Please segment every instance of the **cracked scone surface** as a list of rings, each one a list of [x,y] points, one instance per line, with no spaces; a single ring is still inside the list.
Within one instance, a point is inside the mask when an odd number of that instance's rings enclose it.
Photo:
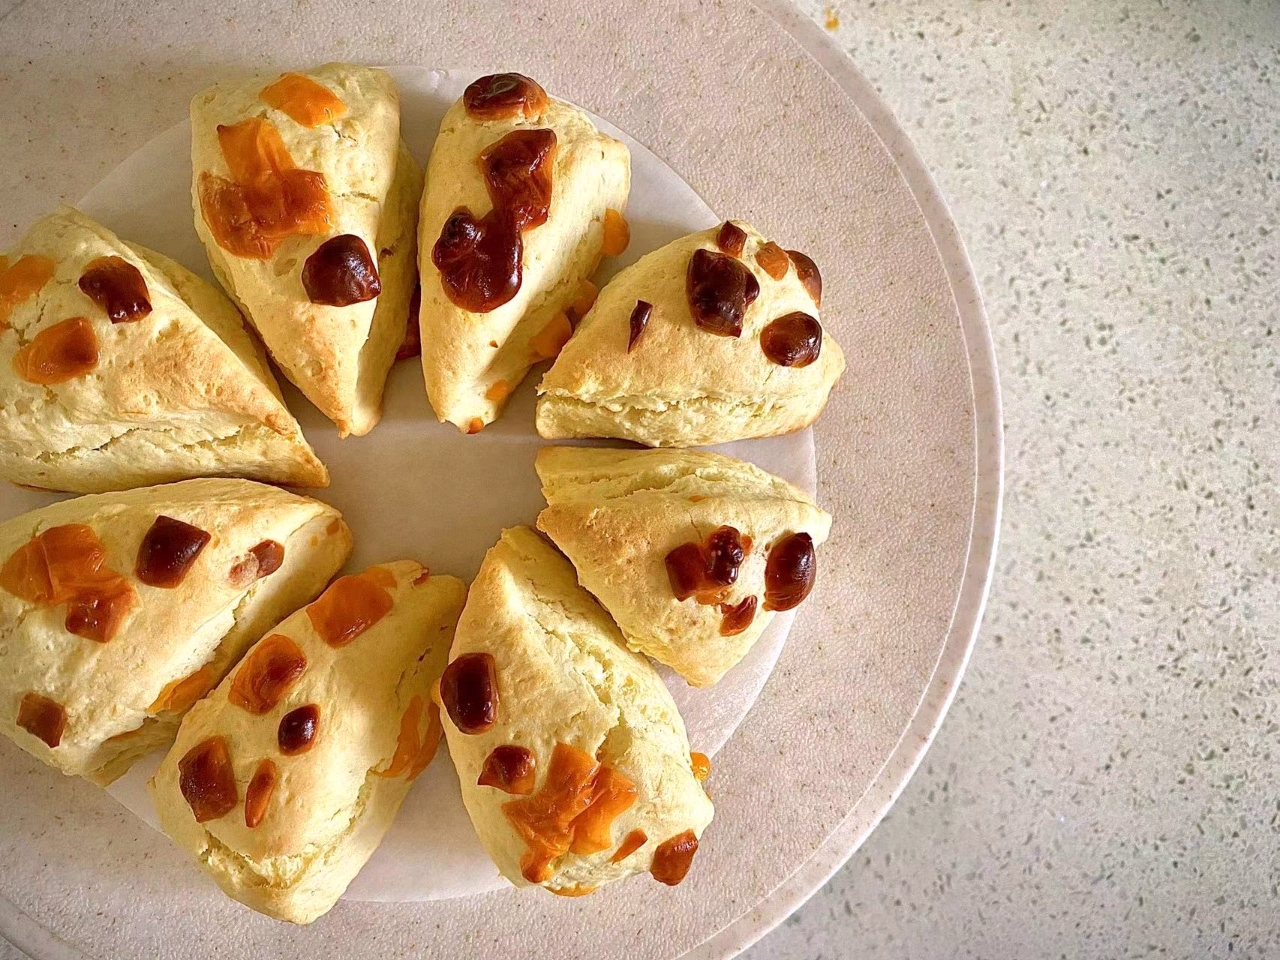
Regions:
[[[529,527],[505,529],[499,542],[487,553],[460,619],[450,660],[469,653],[490,653],[495,660],[498,694],[496,722],[486,733],[462,734],[444,710],[441,717],[467,809],[481,841],[504,876],[518,886],[529,885],[521,870],[527,846],[503,813],[503,804],[518,798],[495,787],[476,785],[487,758],[497,746],[516,745],[528,749],[536,759],[537,788],[544,788],[553,751],[561,743],[577,748],[618,771],[637,787],[636,801],[613,821],[609,848],[586,856],[568,852],[551,863],[551,875],[541,884],[552,891],[578,892],[649,870],[657,845],[688,830],[700,837],[713,817],[713,806],[693,774],[685,726],[665,685],[647,661],[626,649],[610,617],[577,585],[571,565]],[[647,842],[615,864],[609,861],[633,830],[644,830]]]
[[[328,475],[283,402],[260,348],[244,328],[239,312],[218,290],[167,257],[123,241],[106,228],[68,206],[35,223],[7,258],[12,265],[26,255],[52,259],[53,273],[37,292],[12,306],[0,337],[0,475],[14,482],[49,489],[93,493],[201,476],[238,476],[306,487],[327,486]],[[13,363],[20,350],[42,332],[73,317],[87,318],[98,344],[98,362],[89,372],[46,387],[21,378]],[[138,271],[145,285],[152,312],[140,319],[116,324],[78,285],[87,265],[98,257],[119,257]]]
[[[338,512],[326,504],[250,481],[203,479],[67,500],[0,524],[0,564],[4,564],[36,535],[61,525],[84,524],[91,528],[105,549],[104,567],[127,577],[137,597],[115,636],[103,644],[66,630],[67,605],[36,605],[0,588],[0,730],[24,749],[62,771],[105,784],[123,773],[137,757],[172,740],[183,712],[198,695],[214,685],[267,626],[319,593],[351,553],[351,535]],[[203,530],[211,536],[177,587],[163,588],[140,583],[135,573],[141,544],[158,516],[170,517]],[[53,700],[66,711],[66,728],[54,749],[16,724],[21,702],[29,692]],[[283,546],[282,564],[274,572],[246,584],[233,582],[231,572],[256,546],[269,539]],[[193,675],[202,687],[176,710],[161,703],[165,690]]]
[[[412,770],[387,775],[401,737],[402,720],[414,700],[430,708],[429,689],[444,666],[467,588],[457,578],[424,574],[421,564],[406,560],[381,565],[379,582],[392,601],[388,612],[344,646],[334,647],[319,635],[306,609],[298,611],[267,633],[287,636],[305,654],[305,668],[274,706],[257,716],[229,699],[237,671],[187,714],[174,746],[149,784],[162,827],[229,896],[271,917],[307,924],[331,908],[381,841],[411,784]],[[233,767],[237,802],[225,815],[198,824],[180,787],[178,763],[189,750],[215,735],[224,738]],[[312,703],[320,708],[315,737],[309,750],[289,757],[281,753],[277,730],[285,714]],[[258,825],[246,826],[246,790],[261,760],[274,762],[279,776]],[[440,738],[439,725],[428,708],[415,732],[429,755]],[[252,664],[252,650],[236,671]]]
[[[688,266],[696,249],[716,250],[717,227],[689,235],[651,252],[613,278],[600,292],[596,301],[539,385],[536,426],[543,438],[608,437],[634,441],[649,446],[699,446],[788,433],[806,427],[818,417],[846,364],[840,347],[826,330],[818,359],[804,367],[785,367],[768,360],[760,345],[761,332],[771,321],[796,311],[820,320],[819,311],[791,264],[780,280],[775,280],[757,263],[756,254],[768,241],[744,221],[732,221],[747,236],[739,261],[754,275],[761,292],[746,309],[741,337],[717,336],[695,325],[686,290]],[[653,305],[647,328],[629,353],[630,317],[639,300]]]
[[[765,569],[770,546],[792,533],[808,533],[816,546],[827,540],[832,518],[797,487],[748,463],[717,454],[686,450],[625,450],[549,446],[540,451],[535,464],[548,505],[536,523],[573,562],[580,584],[594,595],[617,622],[629,647],[668,665],[697,687],[713,684],[746,655],[775,615],[764,608]],[[694,598],[676,600],[664,560],[671,551],[687,543],[703,543],[709,534],[727,524],[752,540],[752,546],[723,602],[729,607],[756,597],[755,613],[748,627],[735,635],[722,635],[723,613],[719,604],[701,604]]]
[[[427,167],[427,183],[419,216],[419,268],[422,284],[420,327],[424,380],[436,417],[467,431],[475,419],[486,425],[498,417],[507,398],[535,363],[544,359],[529,342],[578,297],[581,282],[593,274],[601,256],[605,210],[625,211],[630,187],[630,156],[626,145],[600,132],[581,110],[551,97],[545,113],[538,121],[517,118],[482,121],[470,118],[461,99],[445,115]],[[462,206],[478,218],[493,209],[478,160],[483,151],[514,130],[552,129],[557,141],[547,222],[523,231],[522,284],[513,299],[487,313],[473,313],[454,304],[445,293],[438,268],[432,263],[432,250],[447,219]]]
[[[285,375],[338,427],[341,435],[367,433],[380,420],[384,383],[404,335],[416,273],[417,202],[422,192],[422,173],[401,140],[399,91],[385,71],[333,62],[302,74],[335,94],[346,107],[345,115],[314,127],[303,126],[286,113],[262,102],[261,90],[276,78],[263,76],[241,84],[219,84],[198,94],[191,103],[194,212],[196,228],[216,276],[250,319]],[[230,172],[218,139],[217,126],[234,124],[252,117],[265,117],[278,131],[296,167],[324,174],[333,213],[331,229],[324,235],[291,237],[281,242],[269,260],[233,256],[217,244],[202,214],[197,185],[204,172],[227,178]],[[377,264],[382,293],[374,299],[341,307],[311,303],[301,279],[305,261],[326,239],[346,233],[361,238]]]

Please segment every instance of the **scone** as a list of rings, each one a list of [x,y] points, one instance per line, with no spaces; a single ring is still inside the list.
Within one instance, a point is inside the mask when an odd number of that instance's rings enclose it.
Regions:
[[[846,364],[840,348],[820,324],[821,279],[817,266],[804,254],[783,249],[740,220],[674,240],[618,274],[601,291],[595,303],[540,384],[536,429],[544,438],[613,437],[653,446],[687,447],[782,434],[806,427],[818,417]]]
[[[430,575],[419,563],[405,559],[336,580],[321,597],[271,630],[217,689],[188,712],[173,747],[149,785],[162,827],[231,897],[270,917],[307,924],[330,909],[382,840],[412,782],[435,755],[441,728],[429,691],[444,667],[467,588],[456,578]]]
[[[472,434],[497,418],[508,397],[535,362],[554,357],[571,333],[570,312],[576,317],[587,311],[596,288],[588,282],[602,256],[623,252],[629,235],[623,216],[630,188],[630,156],[625,144],[601,133],[581,110],[549,97],[535,81],[517,74],[497,74],[476,80],[445,115],[429,161],[419,223],[419,266],[422,285],[420,316],[423,372],[427,391],[438,418]]]
[[[583,895],[602,885],[646,870],[663,883],[678,884],[685,874],[714,810],[699,781],[708,769],[704,756],[691,756],[684,724],[668,691],[649,662],[627,650],[613,621],[576,583],[571,565],[528,527],[509,528],[487,554],[471,590],[437,694],[449,750],[460,779],[464,802],[477,833],[503,875],[518,887],[534,883],[563,896]]]
[[[35,223],[0,265],[0,477],[26,485],[77,492],[100,492],[199,476],[240,476],[299,486],[327,486],[328,475],[283,402],[264,357],[233,306],[218,290],[166,257],[129,243],[68,206]]]
[[[337,511],[323,503],[250,481],[204,479],[67,500],[0,524],[0,731],[34,756],[67,773],[105,785],[126,771],[138,756],[171,742],[183,713],[218,682],[266,627],[318,594],[351,553],[351,535]]]
[[[191,103],[194,221],[216,276],[250,319],[285,375],[346,435],[367,433],[380,420],[385,380],[405,333],[406,319],[416,275],[416,216],[423,175],[400,138],[399,90],[387,74],[374,68],[334,63],[302,74],[288,73],[274,79],[214,86],[196,96]]]
[[[629,647],[671,667],[695,687],[713,684],[746,655],[777,611],[794,609],[811,591],[817,575],[815,548],[829,535],[831,518],[800,489],[752,465],[729,457],[698,451],[650,451],[552,447],[540,450],[535,465],[548,503],[536,523],[573,562],[580,584],[593,594],[617,622]]]

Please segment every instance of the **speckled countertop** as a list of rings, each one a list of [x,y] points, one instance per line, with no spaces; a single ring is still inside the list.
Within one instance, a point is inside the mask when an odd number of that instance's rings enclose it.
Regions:
[[[1280,5],[1270,0],[985,0],[845,0],[832,6],[800,0],[801,7],[834,34],[900,117],[949,199],[986,295],[1003,381],[1009,467],[1000,558],[983,634],[950,717],[899,804],[853,859],[809,904],[747,955],[756,960],[839,958],[1280,957],[1280,775],[1280,659],[1270,656],[1280,621],[1280,415]]]

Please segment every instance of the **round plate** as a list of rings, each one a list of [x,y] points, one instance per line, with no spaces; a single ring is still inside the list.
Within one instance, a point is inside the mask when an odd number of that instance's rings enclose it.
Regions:
[[[366,6],[326,0],[280,8],[252,0],[205,19],[138,0],[124,0],[111,19],[73,12],[59,29],[71,48],[31,69],[90,81],[63,91],[90,90],[99,77],[115,110],[100,126],[164,129],[194,90],[214,78],[337,57],[370,62],[477,63],[520,70],[627,131],[665,161],[717,211],[749,220],[825,265],[824,322],[845,347],[850,367],[816,429],[822,502],[837,518],[818,584],[755,707],[719,755],[710,785],[718,810],[691,876],[675,891],[637,879],[573,901],[513,889],[438,903],[382,904],[344,901],[309,929],[274,923],[207,891],[179,852],[90,785],[54,778],[37,763],[10,776],[13,790],[40,799],[49,827],[41,835],[0,833],[0,889],[0,931],[37,958],[136,956],[312,958],[325,952],[398,956],[725,957],[764,934],[828,877],[876,824],[915,768],[949,703],[977,629],[992,561],[1000,500],[1001,445],[998,391],[989,337],[971,270],[942,201],[901,131],[868,86],[818,29],[781,1],[669,0],[659,21],[627,16],[605,0],[524,0],[509,4],[385,4],[371,23]],[[27,78],[24,88],[50,96],[48,110],[8,113],[14,138],[47,137],[84,123],[71,94]],[[14,215],[42,213],[56,198],[13,183],[0,189]],[[84,179],[71,157],[50,164]]]

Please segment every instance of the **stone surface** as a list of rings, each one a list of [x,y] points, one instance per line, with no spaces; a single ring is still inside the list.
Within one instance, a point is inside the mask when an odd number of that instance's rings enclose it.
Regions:
[[[954,706],[924,763],[892,812],[845,868],[796,915],[747,954],[754,960],[838,958],[1270,957],[1280,955],[1277,920],[1280,670],[1275,644],[1280,613],[1277,475],[1280,471],[1280,6],[1270,2],[978,2],[837,2],[835,35],[907,129],[948,199],[984,290],[1002,376],[1007,452],[1005,511],[996,576],[982,634]],[[801,7],[821,23],[830,19],[824,4],[803,0]]]

